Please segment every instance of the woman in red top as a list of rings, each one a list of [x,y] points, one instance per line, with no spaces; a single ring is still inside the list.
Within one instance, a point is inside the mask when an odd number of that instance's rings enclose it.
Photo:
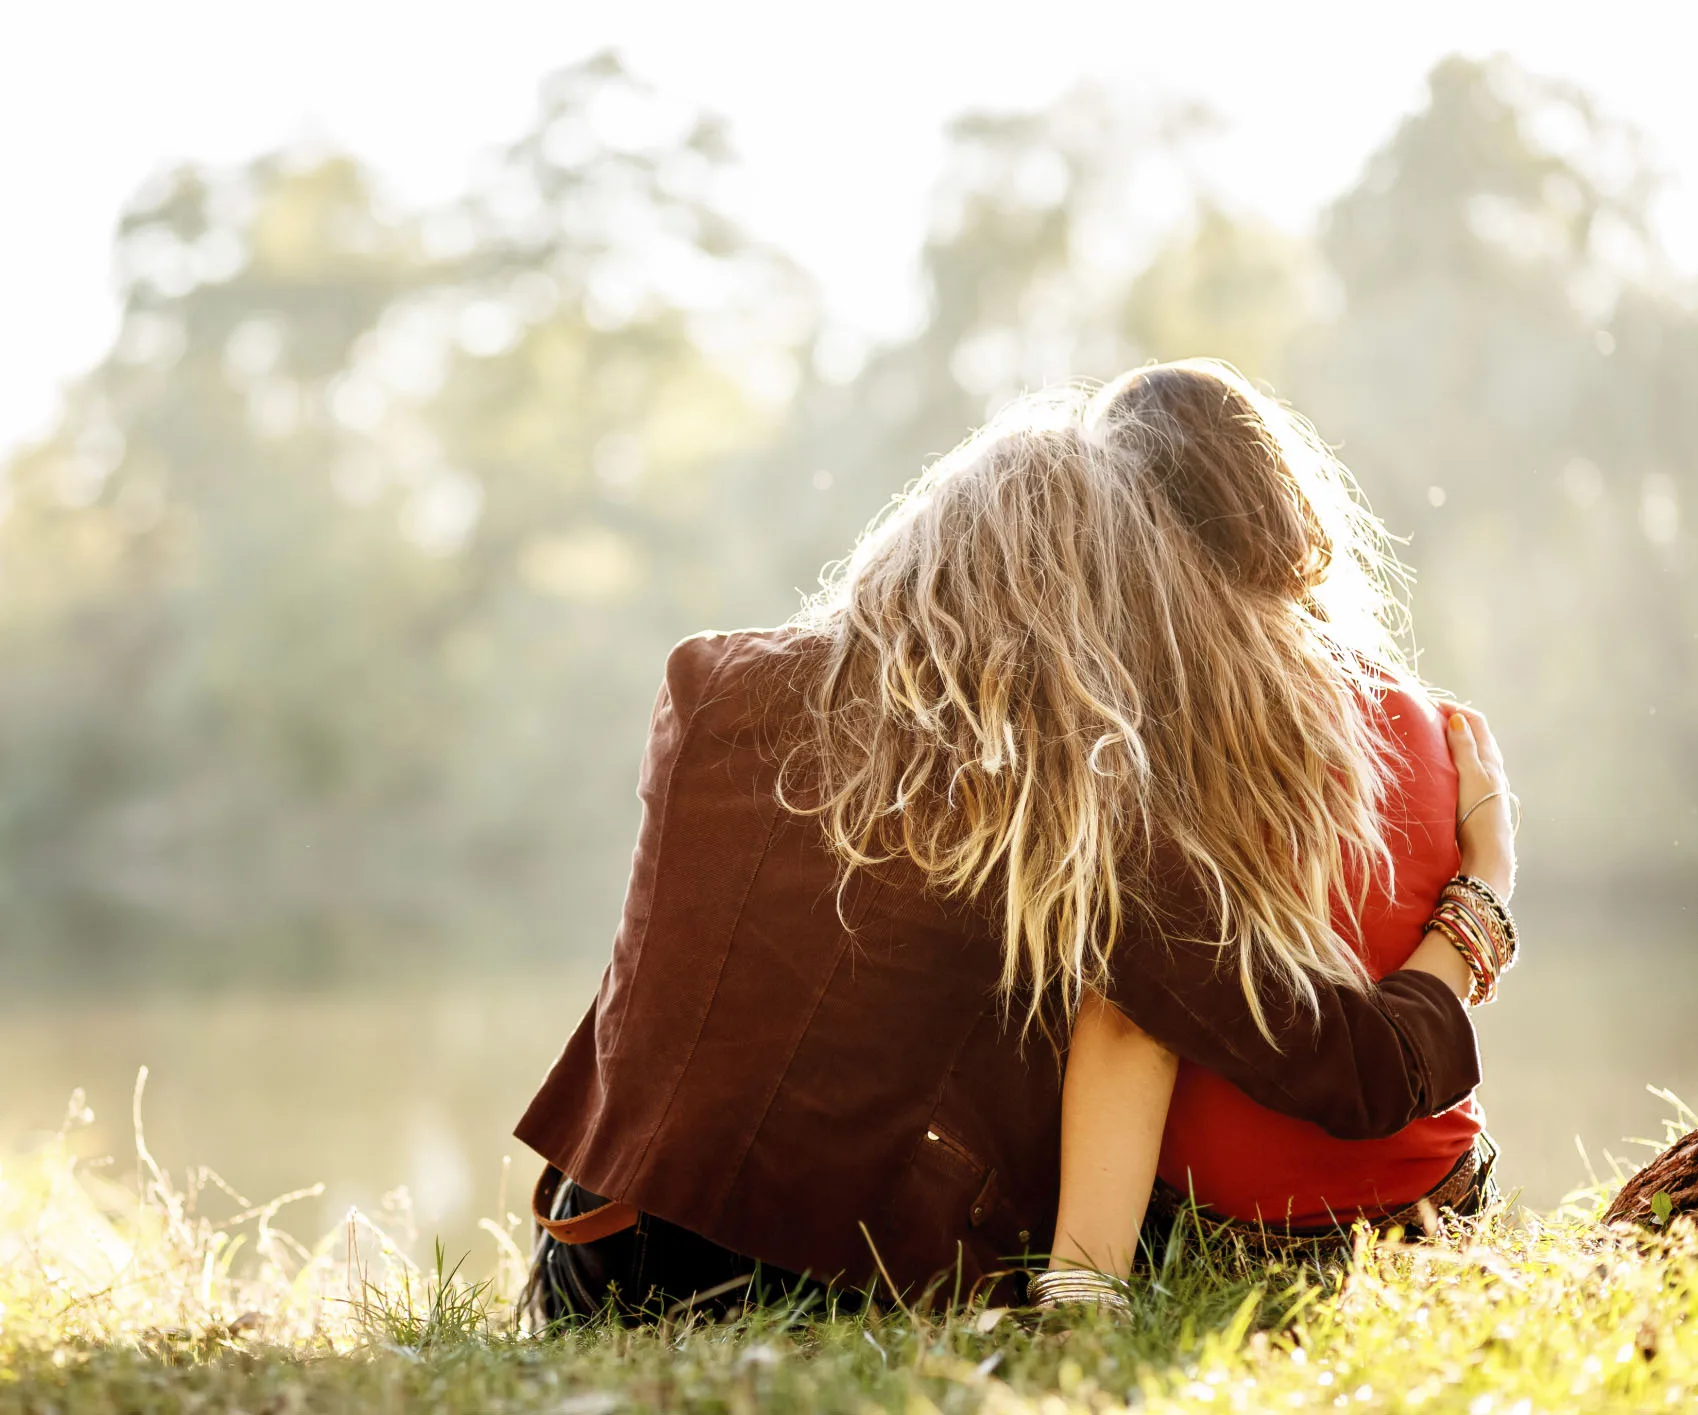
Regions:
[[[1147,1205],[1158,1230],[1188,1198],[1208,1221],[1252,1239],[1335,1235],[1355,1220],[1407,1222],[1423,1199],[1472,1212],[1489,1192],[1492,1151],[1473,1095],[1384,1137],[1343,1139],[1305,1120],[1265,1108],[1214,1069],[1178,1057],[1103,998],[1087,992],[1077,1015],[1065,1081],[1061,1187],[1051,1273],[1034,1284],[1038,1300],[1116,1300],[1113,1287],[1093,1281],[1089,1269],[1123,1277],[1130,1269]],[[1362,687],[1361,716],[1382,745],[1387,785],[1375,809],[1389,858],[1376,870],[1351,860],[1333,895],[1332,927],[1373,983],[1421,957],[1468,1002],[1489,998],[1499,972],[1513,960],[1513,928],[1502,905],[1513,887],[1513,841],[1501,755],[1483,718],[1468,709],[1441,707],[1390,660]],[[1268,421],[1287,417],[1217,365],[1141,370],[1108,394],[1134,403],[1141,418],[1168,416],[1178,460],[1198,456],[1196,389],[1211,382],[1247,416]],[[1503,921],[1501,957],[1475,948],[1471,929],[1452,929],[1451,895],[1481,902],[1480,917]],[[1214,393],[1203,420],[1214,420]]]
[[[1480,1107],[1472,1096],[1439,1115],[1420,1119],[1384,1139],[1347,1141],[1330,1136],[1317,1126],[1266,1110],[1215,1073],[1184,1062],[1178,1069],[1157,1167],[1161,1180],[1208,1209],[1230,1217],[1304,1229],[1343,1219],[1392,1213],[1435,1188],[1471,1146],[1483,1127]],[[1373,980],[1403,966],[1421,941],[1441,889],[1461,868],[1455,828],[1459,783],[1445,739],[1445,715],[1419,690],[1403,684],[1389,689],[1377,709],[1404,765],[1385,808],[1396,860],[1393,890],[1373,879],[1360,912],[1360,956]],[[1349,916],[1339,918],[1341,936],[1352,937]]]

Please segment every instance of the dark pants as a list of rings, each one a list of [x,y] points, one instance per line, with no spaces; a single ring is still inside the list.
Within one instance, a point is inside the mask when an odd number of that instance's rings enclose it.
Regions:
[[[671,1223],[643,1213],[633,1227],[593,1241],[567,1244],[539,1231],[533,1254],[531,1274],[522,1303],[532,1327],[539,1330],[607,1313],[627,1321],[652,1321],[690,1311],[723,1316],[752,1304],[821,1294],[824,1287],[799,1275],[756,1262]],[[568,1219],[600,1207],[606,1200],[567,1179],[558,1184],[549,1218]]]

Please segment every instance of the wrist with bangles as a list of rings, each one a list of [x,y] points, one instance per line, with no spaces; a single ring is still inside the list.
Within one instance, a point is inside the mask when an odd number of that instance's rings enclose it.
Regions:
[[[1052,1268],[1031,1276],[1028,1283],[1028,1303],[1035,1308],[1051,1310],[1067,1305],[1083,1304],[1128,1313],[1132,1307],[1125,1291],[1125,1284],[1101,1272],[1084,1268]]]
[[[1469,874],[1459,874],[1446,884],[1426,928],[1441,934],[1455,949],[1467,965],[1472,979],[1467,1005],[1476,1006],[1491,1002],[1496,995],[1499,978],[1515,963],[1520,948],[1516,926],[1505,902],[1487,882]]]

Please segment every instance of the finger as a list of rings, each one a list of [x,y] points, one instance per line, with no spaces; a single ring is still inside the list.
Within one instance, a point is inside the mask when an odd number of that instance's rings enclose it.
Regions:
[[[1484,760],[1489,756],[1491,747],[1495,747],[1495,736],[1492,732],[1487,718],[1480,709],[1466,704],[1457,703],[1451,705],[1451,711],[1465,718]]]
[[[1480,763],[1478,745],[1472,726],[1467,717],[1459,708],[1451,708],[1446,719],[1447,744],[1458,769],[1479,767]]]
[[[1464,808],[1471,798],[1490,788],[1490,776],[1480,754],[1479,747],[1469,720],[1461,711],[1452,711],[1447,719],[1446,740],[1459,776],[1459,785],[1463,799],[1460,807]]]
[[[1472,737],[1475,749],[1485,775],[1495,787],[1506,787],[1507,779],[1496,741],[1483,714],[1476,709],[1453,703],[1444,706],[1448,715],[1462,717]]]
[[[1501,769],[1503,765],[1501,750],[1484,714],[1475,708],[1459,704],[1453,706],[1453,711],[1461,713],[1469,723],[1483,762]]]

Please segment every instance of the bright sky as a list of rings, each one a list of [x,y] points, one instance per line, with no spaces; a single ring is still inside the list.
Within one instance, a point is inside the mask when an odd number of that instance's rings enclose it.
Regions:
[[[117,323],[109,278],[110,236],[123,202],[149,174],[182,158],[230,164],[304,136],[330,140],[363,156],[404,200],[426,202],[457,193],[488,151],[523,130],[544,72],[612,45],[642,77],[724,114],[748,170],[738,196],[749,225],[792,250],[821,280],[834,316],[868,336],[897,332],[916,310],[913,268],[947,117],[967,107],[1038,105],[1089,76],[1132,93],[1196,96],[1223,114],[1230,126],[1205,156],[1210,184],[1225,202],[1296,227],[1356,174],[1364,157],[1420,98],[1423,74],[1444,52],[1510,52],[1534,71],[1576,80],[1644,130],[1672,181],[1658,220],[1676,268],[1698,274],[1698,87],[1690,77],[1695,8],[1681,0],[1617,0],[1607,8],[1500,0],[1426,0],[1421,4],[1143,0],[978,0],[862,0],[839,6],[756,0],[476,0],[298,0],[262,6],[240,0],[13,0],[0,31],[0,163],[13,217],[0,226],[0,454],[50,424],[61,386],[102,356]]]

